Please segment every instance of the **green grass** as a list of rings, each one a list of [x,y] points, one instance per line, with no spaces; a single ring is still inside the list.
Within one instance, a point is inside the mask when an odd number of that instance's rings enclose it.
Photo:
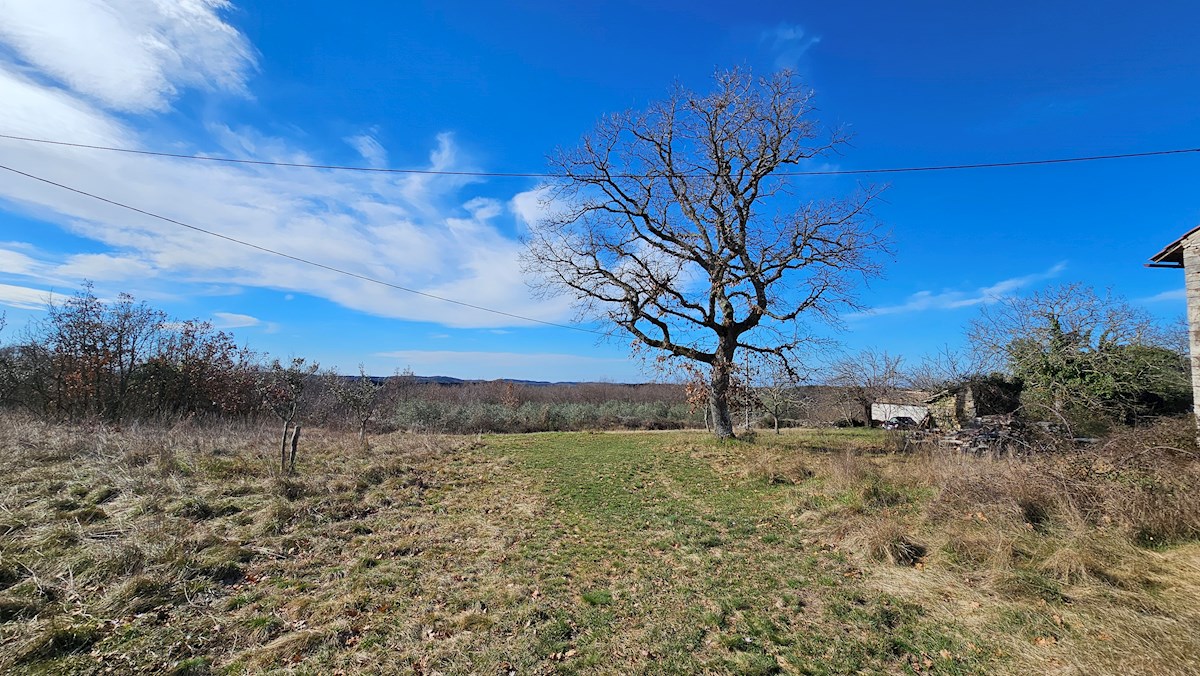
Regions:
[[[799,489],[734,476],[719,470],[750,450],[746,444],[713,442],[695,434],[609,434],[598,435],[545,434],[488,439],[490,451],[516,460],[539,480],[548,499],[547,520],[524,546],[515,574],[536,574],[545,587],[559,592],[600,587],[619,590],[603,614],[568,605],[562,608],[577,631],[570,644],[580,650],[670,655],[663,672],[694,673],[709,670],[743,673],[771,673],[800,669],[804,674],[904,670],[911,659],[923,660],[964,643],[962,627],[926,616],[915,606],[890,616],[885,628],[875,615],[894,604],[886,595],[870,592],[855,578],[845,576],[846,562],[837,552],[798,542],[791,498]],[[824,434],[823,443],[855,444],[874,435],[851,432],[844,437]],[[972,658],[955,663],[953,673],[981,670],[983,662]],[[853,598],[854,613],[821,600],[821,596]],[[813,587],[823,578],[828,588],[817,592]],[[788,435],[785,447],[804,437]],[[902,644],[882,634],[902,635]],[[872,638],[846,640],[864,633]]]

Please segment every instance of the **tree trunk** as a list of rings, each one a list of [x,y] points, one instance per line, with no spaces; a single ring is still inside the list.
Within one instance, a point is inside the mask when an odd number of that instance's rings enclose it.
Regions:
[[[864,400],[863,404],[864,408],[864,421],[865,427],[870,428],[872,427],[872,402]]]
[[[726,362],[719,361],[713,364],[709,393],[709,408],[711,412],[714,435],[719,439],[730,439],[735,438],[734,427],[729,409],[728,394],[731,382],[731,375],[727,360]]]
[[[712,415],[713,433],[718,439],[730,439],[735,438],[734,427],[732,421],[726,395],[724,394],[718,395],[714,392],[710,394],[709,407]]]

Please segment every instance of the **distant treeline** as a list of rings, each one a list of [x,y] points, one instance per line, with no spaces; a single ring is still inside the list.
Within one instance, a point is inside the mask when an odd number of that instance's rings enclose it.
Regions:
[[[386,431],[409,430],[459,433],[632,428],[637,429],[677,428],[702,424],[704,414],[691,410],[683,386],[670,384],[629,385],[604,383],[548,384],[513,381],[467,381],[422,377],[404,371],[388,377],[338,375],[300,358],[284,363],[238,345],[232,335],[200,320],[174,320],[161,311],[123,294],[111,303],[100,300],[88,284],[69,299],[49,306],[45,316],[16,335],[9,331],[0,352],[0,403],[51,419],[112,421],[279,417],[305,423]]]

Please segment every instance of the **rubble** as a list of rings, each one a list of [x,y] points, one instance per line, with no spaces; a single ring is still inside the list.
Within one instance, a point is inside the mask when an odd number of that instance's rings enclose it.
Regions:
[[[938,440],[939,445],[958,448],[965,453],[971,453],[977,456],[990,455],[997,457],[1013,454],[1028,447],[1024,427],[1014,414],[998,414],[976,417],[969,426],[941,434]]]

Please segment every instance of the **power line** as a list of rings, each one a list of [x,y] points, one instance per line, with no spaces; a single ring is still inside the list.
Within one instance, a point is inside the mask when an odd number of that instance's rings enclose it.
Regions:
[[[528,317],[444,297],[395,284],[272,249],[180,221],[75,188],[0,164],[0,169],[130,211],[273,255],[361,280],[440,301],[511,318],[561,328],[600,335],[607,335],[606,333],[574,325],[562,324]]]
[[[382,173],[495,178],[562,178],[558,174],[531,172],[495,172],[410,169],[286,162],[176,153],[77,143],[5,134],[0,134],[0,139],[4,139],[74,148],[169,158],[224,163],[293,168]],[[1200,153],[1200,147],[1191,148],[1017,161],[861,169],[774,172],[773,176],[827,176],[908,173],[1046,165],[1163,156],[1192,153]],[[614,178],[646,178],[649,176],[637,174],[613,174]]]
[[[343,165],[331,165],[272,161],[201,155],[194,155],[77,143],[1,134],[0,138],[48,145],[149,156],[223,163],[309,169],[404,174],[480,177],[547,178],[554,175],[545,173],[503,172],[477,172],[389,168]]]

